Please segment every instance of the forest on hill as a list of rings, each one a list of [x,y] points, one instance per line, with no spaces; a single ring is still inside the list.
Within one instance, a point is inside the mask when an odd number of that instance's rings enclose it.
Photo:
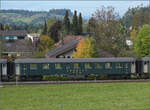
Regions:
[[[50,18],[54,18],[58,20],[63,20],[66,10],[68,10],[69,16],[70,17],[74,16],[72,15],[74,14],[70,11],[72,10],[66,9],[52,9],[48,11],[36,11],[20,10],[15,10],[10,9],[8,10],[0,10],[0,22],[3,24],[8,24],[13,27],[14,27],[15,24],[15,28],[24,28],[28,25],[30,25],[34,27],[39,27],[39,25],[43,25],[44,24],[44,20],[48,20]]]

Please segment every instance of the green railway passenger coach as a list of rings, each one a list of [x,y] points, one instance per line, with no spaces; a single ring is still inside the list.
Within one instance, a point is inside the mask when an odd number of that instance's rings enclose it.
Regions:
[[[7,60],[5,59],[0,59],[0,75],[3,77],[7,77]]]
[[[69,59],[61,58],[44,58],[42,59],[16,59],[15,62],[15,71],[16,75],[21,76],[34,76],[53,75],[88,75],[93,74],[98,75],[102,74],[115,75],[134,74],[136,71],[135,65],[136,59],[134,58],[73,58]]]

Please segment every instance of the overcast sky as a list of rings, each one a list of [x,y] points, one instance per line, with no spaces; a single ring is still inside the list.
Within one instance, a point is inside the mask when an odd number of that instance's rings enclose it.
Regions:
[[[77,10],[78,12],[82,12],[82,13],[84,17],[90,17],[92,13],[94,13],[96,9],[101,7],[102,6],[112,6],[116,9],[114,10],[119,13],[121,17],[126,11],[127,11],[129,7],[135,7],[139,5],[143,4],[143,6],[148,6],[149,2],[148,0],[138,1],[126,0],[120,1],[122,0],[110,1],[82,1],[84,0],[80,1],[38,1],[40,0],[36,1],[9,1],[4,0],[2,1],[1,2],[1,9],[21,9],[37,11],[48,11],[50,9],[63,9],[61,8],[71,9],[72,11]]]

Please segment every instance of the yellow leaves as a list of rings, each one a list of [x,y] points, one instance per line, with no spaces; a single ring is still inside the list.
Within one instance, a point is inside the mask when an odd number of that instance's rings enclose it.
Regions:
[[[39,50],[43,52],[47,52],[54,47],[54,41],[49,37],[45,35],[41,36],[40,39]]]
[[[130,34],[130,37],[132,41],[136,41],[135,40],[137,36],[137,31],[134,29],[133,29]]]
[[[74,58],[86,58],[97,57],[98,55],[96,50],[95,43],[93,39],[89,37],[85,37],[87,38],[81,40],[78,44],[77,46],[77,50],[73,55]]]

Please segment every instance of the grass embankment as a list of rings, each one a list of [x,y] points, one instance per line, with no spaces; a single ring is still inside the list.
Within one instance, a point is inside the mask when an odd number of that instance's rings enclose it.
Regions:
[[[47,85],[42,85],[14,86],[9,86],[1,88],[0,89],[0,110],[134,110],[149,109],[150,107],[150,89],[149,82],[141,82],[137,83],[109,83],[77,84],[69,84]]]

